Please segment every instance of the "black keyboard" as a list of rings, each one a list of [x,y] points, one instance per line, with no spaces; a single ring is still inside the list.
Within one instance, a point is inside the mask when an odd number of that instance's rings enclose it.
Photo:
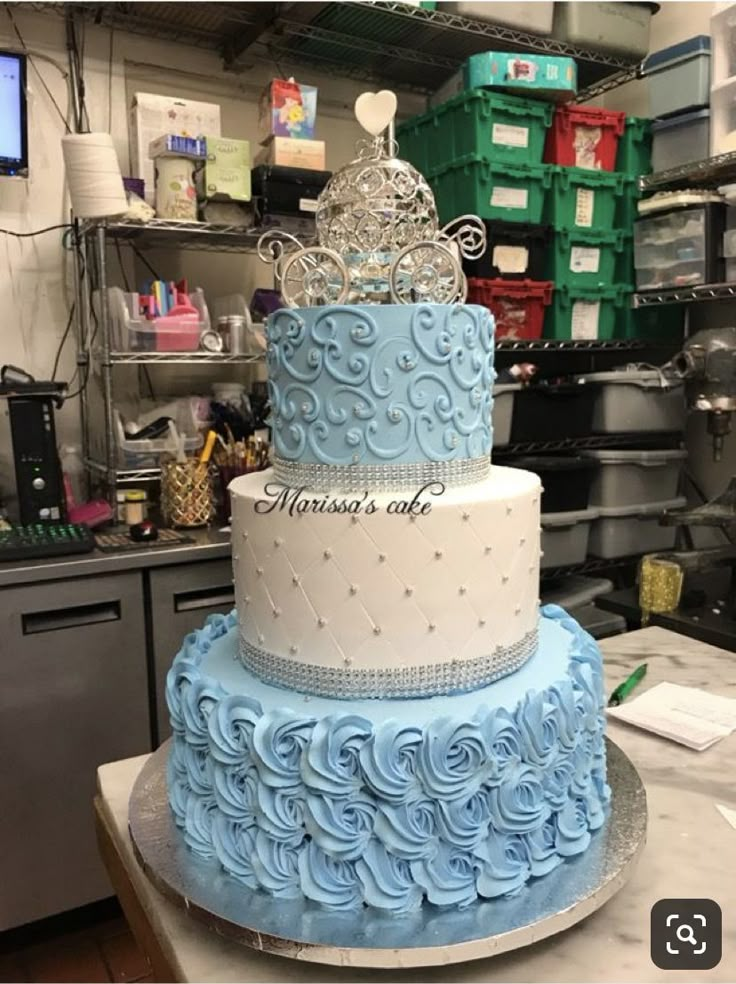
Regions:
[[[94,533],[85,525],[66,523],[40,523],[24,526],[14,526],[7,530],[0,529],[0,563],[9,561],[24,560],[90,552],[96,547]]]

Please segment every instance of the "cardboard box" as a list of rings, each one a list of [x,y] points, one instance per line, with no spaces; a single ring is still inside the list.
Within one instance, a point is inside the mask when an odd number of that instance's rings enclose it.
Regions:
[[[163,134],[200,137],[209,134],[218,137],[221,132],[220,105],[148,93],[134,93],[129,119],[129,138],[132,176],[145,179],[145,200],[153,206],[155,195],[153,163],[149,156],[149,144]]]
[[[256,165],[267,164],[301,168],[313,170],[325,170],[325,141],[309,140],[274,136],[269,139],[258,153],[255,160]]]
[[[247,202],[251,201],[251,154],[249,141],[207,136],[205,141],[206,145],[206,156],[203,164],[196,172],[198,196],[201,200]]]
[[[149,157],[153,160],[160,157],[182,157],[195,160],[204,159],[206,155],[206,146],[205,139],[167,134],[159,137],[149,143]]]
[[[261,96],[259,104],[259,129],[263,139],[272,135],[307,140],[314,139],[318,87],[300,84],[292,80],[273,79],[268,85]]]

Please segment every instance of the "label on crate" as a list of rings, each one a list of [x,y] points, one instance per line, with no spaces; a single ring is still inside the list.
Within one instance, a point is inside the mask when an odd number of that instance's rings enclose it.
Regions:
[[[599,272],[600,252],[600,248],[590,247],[572,247],[570,253],[570,270],[574,273],[591,273],[595,274]]]
[[[498,269],[501,274],[512,274],[525,273],[528,267],[529,259],[529,252],[527,248],[523,246],[514,246],[500,245],[493,248],[492,256],[492,266]]]
[[[498,186],[493,188],[490,200],[490,205],[496,207],[502,207],[516,209],[527,209],[528,205],[528,190]]]
[[[316,213],[318,205],[318,200],[313,199],[299,198],[299,211],[309,212]]]
[[[529,129],[525,127],[503,124],[493,124],[492,129],[492,143],[500,145],[522,148],[527,148],[529,141]]]
[[[571,325],[571,339],[576,340],[597,340],[600,309],[600,302],[577,301],[572,304]]]
[[[584,188],[578,188],[576,195],[575,226],[579,227],[592,227],[593,219],[595,200],[595,190]]]

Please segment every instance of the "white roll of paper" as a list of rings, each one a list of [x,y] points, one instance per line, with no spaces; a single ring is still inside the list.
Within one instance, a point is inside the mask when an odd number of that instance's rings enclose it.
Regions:
[[[78,218],[102,218],[123,214],[127,209],[127,202],[118,161],[111,135],[107,133],[66,134],[61,140],[67,179],[73,211]]]

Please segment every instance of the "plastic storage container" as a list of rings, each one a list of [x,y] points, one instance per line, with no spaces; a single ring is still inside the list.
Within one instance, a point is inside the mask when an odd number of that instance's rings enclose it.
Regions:
[[[623,237],[621,232],[611,231],[607,232],[576,229],[571,231],[563,230],[556,231],[551,249],[548,255],[547,275],[557,288],[564,287],[574,288],[578,287],[597,288],[605,287],[616,281],[616,268],[617,256],[623,250]]]
[[[633,368],[589,374],[583,377],[588,384],[598,384],[595,394],[592,421],[592,432],[597,434],[655,432],[680,433],[685,423],[685,398],[682,382],[665,376],[657,370]]]
[[[538,0],[521,5],[517,3],[503,2],[488,3],[483,0],[458,0],[454,3],[449,0],[439,0],[435,8],[470,18],[521,29],[531,34],[550,34],[552,29],[554,6],[552,0],[545,2]]]
[[[112,287],[108,289],[108,303],[111,325],[111,339],[113,351],[127,352],[131,351],[184,352],[199,350],[201,334],[210,328],[210,319],[203,292],[198,288],[190,292],[189,297],[196,314],[155,318],[150,320],[140,317],[138,309],[138,295],[124,292],[120,288]],[[99,316],[99,293],[95,292],[93,305]]]
[[[545,307],[550,303],[554,286],[549,282],[543,282],[507,280],[487,280],[475,278],[468,278],[468,300],[472,303],[483,305],[491,310],[495,319],[495,339],[503,338],[533,340],[541,338],[543,328]]]
[[[710,153],[715,156],[736,151],[736,78],[731,78],[712,86],[710,98],[711,127],[710,132]]]
[[[661,526],[658,521],[664,512],[683,508],[687,502],[685,496],[674,499],[657,503],[645,503],[607,509],[596,507],[598,515],[591,527],[588,548],[591,555],[605,559],[611,559],[674,549],[678,529],[673,526]]]
[[[628,304],[622,312],[616,337],[623,339],[639,339],[659,342],[672,343],[682,339],[684,335],[685,305],[653,305],[634,309]]]
[[[711,111],[706,109],[696,111],[652,122],[652,170],[658,172],[707,158],[710,154],[711,138]]]
[[[515,395],[522,389],[522,383],[507,383],[493,386],[492,422],[493,432],[493,448],[510,444]]]
[[[616,162],[616,171],[633,178],[651,173],[652,130],[650,119],[635,117],[626,117],[624,129],[619,141]]]
[[[313,218],[317,199],[331,176],[331,172],[284,166],[263,164],[252,169],[251,174],[253,195],[258,218],[273,214]]]
[[[583,629],[597,640],[627,632],[627,624],[624,616],[602,610],[594,604],[575,609],[573,614]]]
[[[711,42],[709,36],[699,35],[651,54],[644,62],[643,71],[648,80],[651,116],[655,118],[663,117],[697,108],[708,106],[710,101],[711,67]]]
[[[589,541],[592,524],[598,514],[595,508],[590,507],[586,510],[555,513],[546,513],[541,518],[541,545],[542,551],[540,565],[541,569],[570,566],[583,563],[588,553]]]
[[[485,221],[487,248],[482,257],[476,260],[463,260],[463,269],[467,277],[493,279],[499,278],[517,280],[543,280],[546,261],[546,255],[551,233],[549,226],[518,223]]]
[[[488,219],[538,224],[542,222],[546,198],[551,181],[551,170],[544,165],[527,166],[492,163],[479,157],[471,157],[458,161],[428,178],[435,195],[440,221],[444,224],[463,214],[474,214],[483,219]]]
[[[550,221],[557,229],[580,229],[609,231],[615,227],[617,201],[623,193],[624,179],[622,175],[611,172],[569,167],[558,167],[553,170],[551,191],[548,197],[548,212]]]
[[[123,418],[117,409],[113,409],[113,423],[117,449],[117,467],[128,469],[158,467],[160,457],[165,454],[175,454],[177,449],[172,435],[167,433],[163,438],[135,440],[125,437]],[[178,415],[177,428],[183,439],[183,450],[190,454],[202,447],[203,439],[201,435],[193,432],[195,428],[193,420],[186,420],[183,413]]]
[[[641,198],[641,191],[639,187],[639,178],[624,174],[622,194],[617,200],[617,208],[615,222],[616,227],[627,231],[631,231],[639,215],[638,210],[638,204]]]
[[[736,229],[725,231],[723,241],[723,252],[725,267],[725,271],[724,275],[726,283],[732,283],[736,282]]]
[[[509,52],[488,51],[471,55],[463,65],[463,88],[490,88],[506,90],[519,95],[526,93],[533,97],[563,102],[573,98],[577,90],[577,67],[573,58],[559,56]],[[524,4],[523,10],[529,9],[530,4]]]
[[[716,85],[730,78],[736,77],[736,3],[721,3],[715,5],[715,11],[711,17],[710,24],[710,30],[712,50],[712,69],[711,73],[712,85]]]
[[[620,285],[615,285],[611,287],[591,288],[580,287],[555,289],[552,300],[545,319],[544,338],[563,340],[609,340],[616,337],[618,320],[630,303],[628,288]]]
[[[558,107],[555,112],[552,126],[548,133],[544,158],[547,163],[597,170],[615,171],[618,142],[624,129],[625,113],[575,105]]]
[[[635,264],[637,289],[643,291],[721,282],[723,278],[722,242],[726,216],[724,203],[708,203],[659,212],[638,218],[634,227]]]
[[[423,175],[429,175],[469,155],[485,157],[489,160],[511,164],[538,164],[542,161],[546,132],[551,123],[553,108],[547,103],[493,91],[469,89],[397,128],[397,137],[401,152]]]
[[[587,509],[591,485],[598,470],[598,463],[588,456],[562,455],[521,456],[510,459],[506,464],[538,474],[542,484],[541,513],[557,513]]]
[[[582,383],[577,381],[554,384],[542,383],[524,387],[515,397],[511,437],[511,443],[558,441],[562,438],[588,437],[592,431],[593,413],[596,401],[596,386],[586,380]]]
[[[597,462],[600,467],[594,474],[590,494],[590,504],[607,508],[619,508],[645,503],[659,502],[673,499],[677,496],[682,465],[687,456],[686,450],[608,450],[584,452],[584,456]]]
[[[555,4],[553,31],[555,37],[566,42],[599,51],[609,51],[642,59],[649,52],[650,25],[652,16],[660,8],[658,3],[616,2],[597,2],[593,0],[584,0],[584,2],[559,2]]]
[[[553,583],[554,587],[544,587],[541,593],[541,605],[552,604],[558,605],[569,612],[591,604],[596,598],[614,591],[614,583],[608,579],[591,577],[577,574],[571,574]]]

